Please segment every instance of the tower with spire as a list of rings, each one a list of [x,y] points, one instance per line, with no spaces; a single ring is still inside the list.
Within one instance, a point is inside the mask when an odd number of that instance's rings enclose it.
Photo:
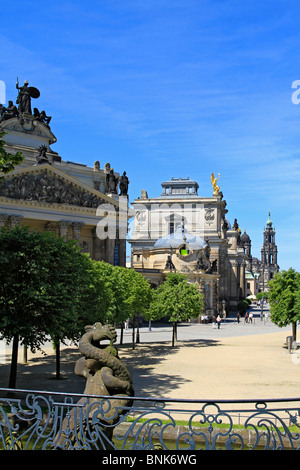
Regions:
[[[277,263],[277,246],[275,242],[275,228],[271,219],[269,210],[268,219],[263,234],[263,244],[261,250],[261,258],[260,269],[261,273],[259,285],[260,290],[264,291],[268,290],[268,282],[273,278],[275,273],[279,271],[279,267]]]

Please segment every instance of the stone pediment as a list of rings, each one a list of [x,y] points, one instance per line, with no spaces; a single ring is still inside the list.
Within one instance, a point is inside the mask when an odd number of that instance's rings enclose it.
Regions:
[[[102,202],[117,204],[108,197],[100,192],[68,175],[49,164],[43,164],[41,165],[36,165],[32,167],[20,168],[9,174],[5,175],[0,183],[0,197],[3,197],[16,200],[34,201],[42,203],[57,204],[64,204],[90,208],[97,208]]]

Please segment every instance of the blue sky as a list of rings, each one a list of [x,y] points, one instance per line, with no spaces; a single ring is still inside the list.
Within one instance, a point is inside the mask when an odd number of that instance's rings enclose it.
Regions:
[[[292,83],[300,78],[300,44],[299,1],[221,0],[95,0],[91,2],[55,0],[38,2],[29,0],[25,3],[18,0],[1,5],[0,58],[0,79],[5,82],[7,99],[16,100],[15,84],[17,75],[21,84],[26,79],[42,93],[35,105],[52,116],[51,128],[59,141],[51,147],[65,159],[92,165],[98,159],[102,168],[107,161],[118,172],[126,171],[130,181],[130,201],[140,196],[141,189],[147,190],[149,196],[161,195],[161,182],[172,177],[189,177],[198,181],[200,196],[212,196],[210,172],[221,173],[219,185],[227,202],[228,217],[231,222],[236,218],[242,230],[246,229],[252,240],[252,256],[260,257],[262,234],[270,210],[275,229],[281,270],[292,267],[300,271],[299,237],[300,233],[299,197],[300,155],[300,105],[292,104]]]

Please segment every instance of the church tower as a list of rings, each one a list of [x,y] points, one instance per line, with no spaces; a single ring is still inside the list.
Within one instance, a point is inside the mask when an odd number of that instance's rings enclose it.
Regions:
[[[270,210],[269,215],[263,235],[263,245],[261,249],[261,268],[260,285],[259,287],[262,292],[268,290],[268,282],[273,278],[275,273],[279,271],[279,267],[277,263],[277,247],[275,241],[275,228],[270,218]]]
[[[251,240],[249,236],[246,232],[246,229],[245,229],[243,234],[240,238],[240,244],[243,246],[246,257],[245,261],[246,263],[246,270],[249,272],[253,271],[252,270],[252,264],[251,245]]]

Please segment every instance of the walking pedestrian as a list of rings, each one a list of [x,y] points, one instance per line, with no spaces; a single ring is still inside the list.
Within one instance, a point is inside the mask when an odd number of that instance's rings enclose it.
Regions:
[[[249,323],[252,323],[253,315],[253,314],[251,311],[249,314]]]
[[[220,315],[218,315],[217,319],[217,323],[218,329],[220,329],[221,319]]]
[[[237,323],[241,322],[240,321],[240,318],[241,316],[239,312],[237,314],[236,320],[237,318]]]
[[[212,320],[212,324],[213,328],[216,328],[216,318],[213,314]]]

